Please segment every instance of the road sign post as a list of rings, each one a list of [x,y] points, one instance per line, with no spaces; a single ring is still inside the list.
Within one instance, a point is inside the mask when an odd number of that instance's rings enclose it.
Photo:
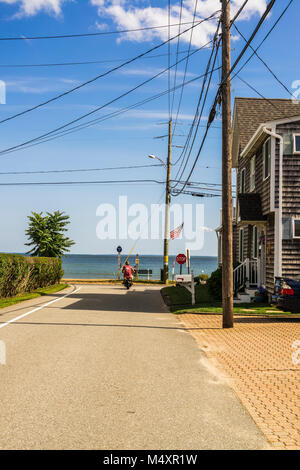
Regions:
[[[192,305],[195,305],[195,291],[194,274],[192,269],[191,274],[180,275],[182,274],[180,274],[175,276],[176,285],[177,284],[181,285],[187,289],[191,294],[192,299],[191,300]]]
[[[117,247],[118,257],[118,279],[120,279],[121,269],[121,257],[122,247],[120,246]]]
[[[182,274],[182,265],[186,263],[186,259],[187,259],[185,254],[179,254],[176,256],[176,260],[177,262],[180,266],[180,274]]]

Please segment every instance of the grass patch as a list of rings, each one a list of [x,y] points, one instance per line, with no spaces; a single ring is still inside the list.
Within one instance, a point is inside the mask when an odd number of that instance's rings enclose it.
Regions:
[[[162,295],[167,304],[168,304],[171,311],[176,314],[193,313],[217,313],[222,314],[222,303],[214,300],[211,296],[206,285],[197,285],[195,288],[195,306],[191,306],[191,293],[186,288],[179,286],[166,287],[162,289]],[[265,315],[270,316],[281,315],[297,315],[290,312],[283,312],[271,305],[265,303],[261,304],[255,303],[247,303],[245,304],[239,304],[234,306],[234,314],[255,315]]]
[[[48,287],[36,289],[34,292],[22,294],[17,295],[17,296],[5,298],[0,298],[0,308],[2,308],[10,306],[23,301],[28,300],[42,296],[43,296],[57,292],[58,292],[68,287],[68,284],[63,283],[65,284],[58,284]]]

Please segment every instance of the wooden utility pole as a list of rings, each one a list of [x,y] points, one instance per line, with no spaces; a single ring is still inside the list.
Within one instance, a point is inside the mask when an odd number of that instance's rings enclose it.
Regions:
[[[231,79],[230,75],[231,61],[231,35],[230,0],[222,0],[222,185],[223,189],[222,194],[222,284],[223,324],[223,328],[233,328],[233,256],[232,215],[233,211],[232,198],[232,141],[231,118]]]
[[[163,282],[167,284],[168,278],[168,259],[169,247],[170,225],[170,190],[171,168],[171,160],[172,138],[172,121],[170,118],[169,122],[168,143],[168,151],[167,166],[166,185],[165,208],[165,225],[164,248],[164,256],[163,263],[164,261],[163,270]]]

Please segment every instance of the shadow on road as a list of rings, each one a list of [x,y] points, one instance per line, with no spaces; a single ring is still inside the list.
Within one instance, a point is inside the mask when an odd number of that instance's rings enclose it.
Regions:
[[[29,325],[32,326],[36,325],[37,326],[65,326],[96,327],[105,327],[112,328],[110,327],[123,328],[137,328],[148,329],[171,330],[187,331],[197,330],[217,330],[222,329],[217,327],[205,328],[186,328],[182,326],[176,327],[167,326],[145,325],[128,324],[124,324],[94,323],[82,323],[60,322],[33,322],[19,321],[11,324],[11,326]]]
[[[79,293],[69,295],[68,299],[74,301],[67,305],[60,307],[63,310],[74,310],[110,312],[129,312],[152,313],[160,314],[165,312],[162,306],[162,301],[160,293],[156,290],[147,289],[142,292],[132,290],[127,292],[122,289],[117,290],[122,290],[122,294],[116,293],[105,293],[101,292],[97,293]],[[150,298],[149,294],[154,294]]]

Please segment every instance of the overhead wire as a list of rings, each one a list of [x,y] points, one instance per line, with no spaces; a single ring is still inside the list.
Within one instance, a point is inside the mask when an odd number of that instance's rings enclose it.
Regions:
[[[205,131],[198,151],[191,169],[187,177],[185,182],[182,186],[179,191],[176,195],[177,197],[183,191],[188,183],[190,178],[193,173],[198,160],[204,145],[210,126],[213,121],[215,117],[216,111],[216,107],[220,99],[220,95],[223,85],[226,81],[229,78],[248,49],[266,18],[269,14],[274,5],[275,0],[271,0],[267,6],[265,11],[259,21],[246,44],[232,66],[229,73],[223,78],[221,83],[216,94],[214,102],[212,107],[210,111],[210,115],[208,119],[207,126]]]
[[[208,92],[212,77],[213,71],[215,67],[216,60],[218,53],[220,42],[220,37],[218,40],[218,33],[220,25],[220,20],[214,37],[214,41],[213,46],[207,65],[205,73],[205,77],[203,81],[199,97],[193,121],[191,126],[181,154],[175,163],[176,165],[181,158],[181,164],[177,172],[176,177],[177,178],[181,170],[184,161],[186,157],[187,152],[193,132],[196,121],[198,120],[192,143],[183,171],[181,172],[181,176],[182,176],[189,160],[191,153],[198,131],[202,117],[204,108],[206,101]],[[209,75],[209,82],[206,91],[200,114],[199,115],[199,111],[208,75]],[[214,61],[210,72],[209,72],[212,60],[215,53]]]
[[[173,114],[173,110],[175,95],[175,90],[177,79],[177,71],[178,67],[176,64],[174,74],[174,89],[172,97],[171,112],[171,117]],[[181,0],[180,6],[179,19],[179,24],[178,33],[180,33],[182,16],[183,2],[183,0]],[[180,37],[179,35],[177,39],[176,54],[176,61],[178,61],[179,51]]]
[[[20,144],[16,145],[0,151],[0,155],[4,155],[3,154],[19,148],[31,143],[35,142],[41,139],[57,132],[83,119],[88,116],[97,112],[112,104],[122,98],[128,95],[158,77],[167,71],[169,69],[164,69],[164,70],[144,81],[127,91],[123,93],[117,97],[94,109],[89,112],[82,115],[60,126],[37,137],[29,140]],[[202,49],[200,48],[192,52],[191,55]],[[180,62],[186,59],[185,57],[177,61]],[[171,66],[174,67],[175,63]]]
[[[44,138],[38,138],[36,143],[26,144],[24,143],[19,145],[19,147],[15,149],[7,151],[3,151],[3,155],[9,154],[16,151],[29,148],[46,142],[51,141],[64,136],[81,130],[93,126],[98,123],[102,122],[130,111],[141,106],[159,98],[166,95],[168,93],[168,89],[164,91],[159,93],[134,104],[100,117],[72,127],[68,129],[58,132],[53,133],[52,137]],[[205,73],[186,82],[185,86],[186,86],[204,77]],[[179,88],[180,85],[176,86]]]
[[[179,99],[178,104],[175,121],[173,124],[173,130],[172,134],[175,133],[176,128],[177,126],[178,118],[181,106],[183,94],[184,87],[189,61],[189,56],[192,43],[193,33],[193,29],[191,29],[190,39],[189,40],[188,53],[185,64],[184,74],[182,82],[182,87],[181,87]],[[196,16],[198,3],[198,0],[195,0],[195,4],[193,14],[193,24],[194,24]]]
[[[1,120],[0,121],[0,125],[6,122],[16,118],[33,111],[46,105],[61,98],[66,96],[100,79],[105,77],[114,72],[117,71],[141,58],[151,52],[167,44],[174,39],[176,39],[178,35],[177,35],[169,39],[134,57],[111,69],[92,78],[60,94],[34,106]],[[193,28],[197,27],[202,22],[198,22],[195,26],[194,24],[189,28],[179,34],[183,34]],[[210,16],[216,16],[214,14]]]
[[[111,35],[143,31],[159,29],[173,27],[178,26],[178,22],[174,24],[171,24],[145,27],[129,29],[108,31],[102,31],[91,33],[82,33],[64,34],[58,35],[36,36],[25,36],[25,35],[17,37],[0,37],[0,41],[19,41],[36,40],[57,39],[72,38],[89,37],[100,36]],[[181,24],[184,25],[192,24],[192,22],[185,22]],[[209,17],[202,21],[208,21],[213,18]]]

